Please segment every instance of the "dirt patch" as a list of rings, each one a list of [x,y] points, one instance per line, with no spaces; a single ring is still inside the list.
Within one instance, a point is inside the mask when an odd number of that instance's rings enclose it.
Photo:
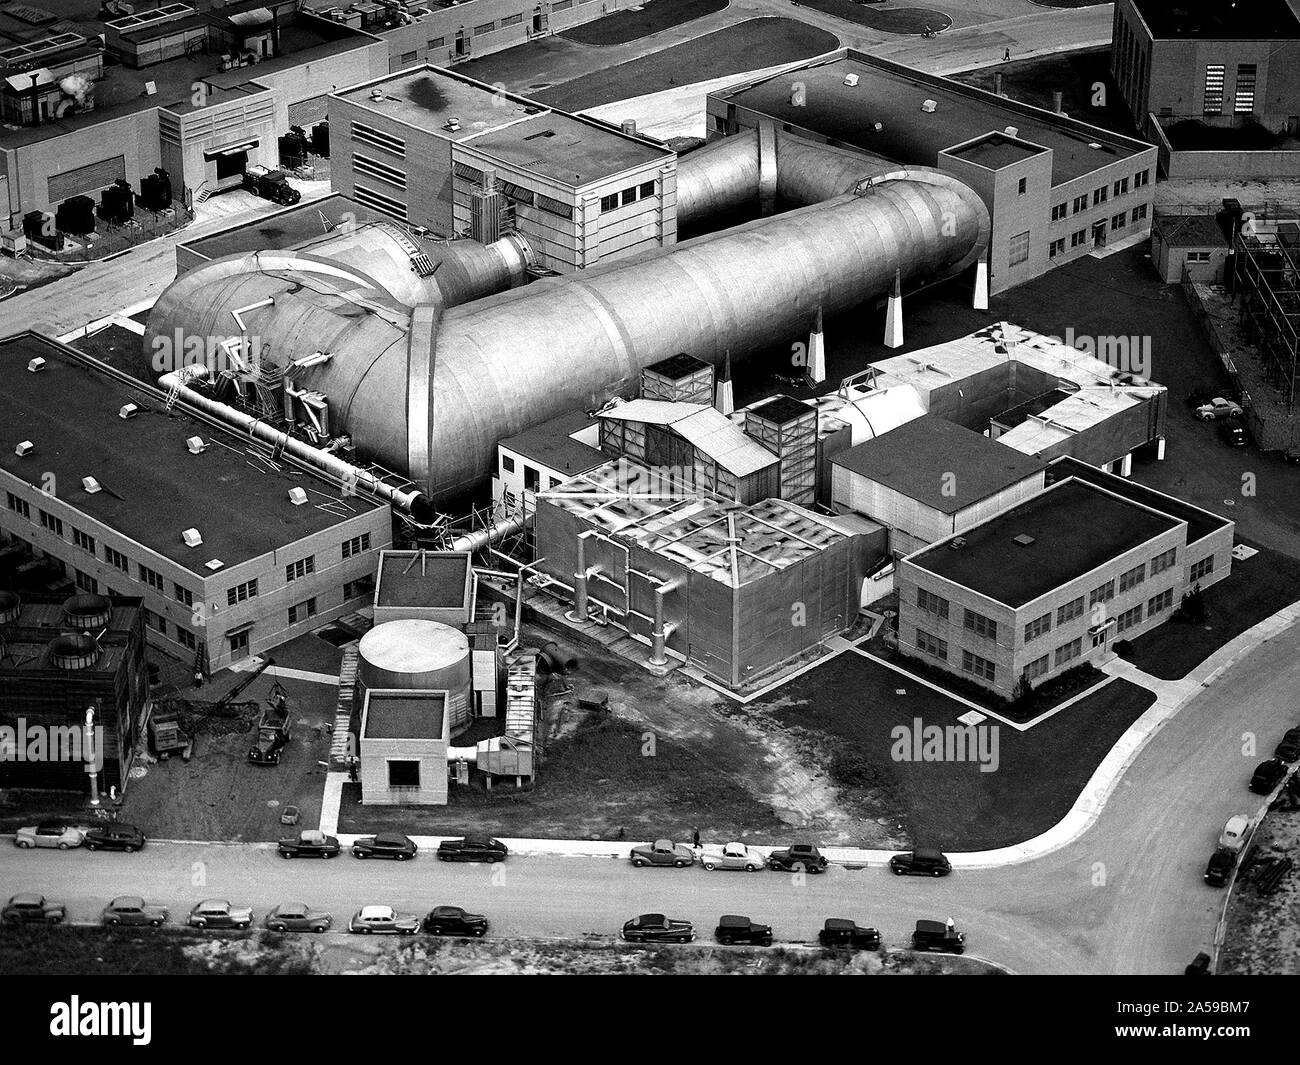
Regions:
[[[1293,869],[1272,895],[1261,895],[1251,877],[1244,876],[1238,880],[1229,906],[1224,945],[1218,968],[1218,973],[1238,975],[1298,975],[1300,971],[1300,877]],[[1293,857],[1300,842],[1300,812],[1271,812],[1256,833],[1257,859]]]
[[[185,930],[160,930],[139,933],[96,927],[71,926],[27,928],[21,926],[0,928],[0,971],[12,975],[119,976],[125,974],[179,975],[212,974],[244,975],[305,974],[312,972],[315,945],[304,938],[251,934],[214,937]]]

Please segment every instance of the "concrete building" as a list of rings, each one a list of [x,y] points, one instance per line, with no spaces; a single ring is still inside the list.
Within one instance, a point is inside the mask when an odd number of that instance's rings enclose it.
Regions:
[[[415,550],[411,551],[380,551],[375,587],[373,620],[376,626],[395,620],[426,620],[461,629],[474,620],[476,582],[471,565],[471,555],[467,552]]]
[[[990,291],[996,293],[1098,249],[1145,239],[1150,233],[1156,148],[1071,118],[867,55],[850,48],[783,72],[718,90],[708,95],[708,136],[711,140],[756,128],[762,120],[777,123],[783,130],[835,146],[855,149],[905,164],[935,167],[957,178],[978,193],[991,213],[992,227],[988,257]]]
[[[391,510],[364,495],[347,493],[284,455],[278,456],[196,413],[168,408],[167,396],[54,341],[27,332],[0,342],[0,406],[8,413],[0,426],[0,528],[66,564],[83,592],[140,596],[150,644],[213,670],[281,643],[369,603],[378,552],[391,543]]]
[[[1221,0],[1174,4],[1164,0],[1117,0],[1114,6],[1111,71],[1140,131],[1158,144],[1161,170],[1169,177],[1232,178],[1296,177],[1300,172],[1300,19],[1289,0],[1256,0],[1250,4]]]
[[[598,421],[579,410],[560,415],[500,441],[497,450],[497,468],[493,478],[493,500],[510,510],[522,506],[524,514],[529,515],[534,511],[536,494],[554,487],[573,476],[588,472],[607,462],[607,456],[598,448],[600,429]]]
[[[1035,685],[1066,670],[1106,655],[1117,638],[1132,639],[1167,620],[1190,588],[1210,586],[1230,574],[1233,523],[1170,497],[1067,458],[1052,466],[1045,491],[966,530],[900,559],[897,571],[900,649],[1009,698],[1022,675]]]
[[[366,805],[445,805],[448,797],[448,775],[449,717],[446,711],[447,692],[438,691],[369,689],[364,694],[358,750],[362,803]]]
[[[661,143],[592,119],[569,115],[445,69],[423,67],[368,81],[333,95],[330,102],[332,183],[335,191],[399,220],[446,236],[469,235],[487,244],[513,228],[528,240],[542,268],[563,273],[676,242],[676,154]]]
[[[1045,484],[1046,462],[1003,446],[974,431],[932,415],[925,415],[837,455],[833,460],[832,508],[839,512],[856,512],[889,529],[889,551],[899,557],[977,525],[992,515],[1024,501],[1041,491]]]
[[[168,171],[177,198],[203,194],[252,165],[279,166],[277,137],[292,124],[308,124],[325,117],[325,98],[338,87],[374,77],[387,70],[387,48],[378,37],[299,11],[292,0],[242,0],[208,11],[207,5],[172,3],[122,20],[58,19],[51,15],[35,24],[17,19],[18,8],[0,9],[0,154],[0,218],[13,228],[27,212],[47,210],[71,196],[95,193],[122,178],[137,188],[159,166]],[[108,42],[108,54],[100,47],[100,35]]]
[[[1167,214],[1160,212],[1156,217],[1152,232],[1151,257],[1156,270],[1166,283],[1196,282],[1221,283],[1231,249],[1231,225],[1226,233],[1220,216],[1205,213]]]

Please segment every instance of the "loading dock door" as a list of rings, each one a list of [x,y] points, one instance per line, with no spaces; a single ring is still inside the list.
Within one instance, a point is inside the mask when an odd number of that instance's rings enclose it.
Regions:
[[[82,166],[48,178],[48,199],[51,204],[58,203],[70,197],[96,191],[111,185],[120,178],[125,180],[126,174],[124,156],[120,155]]]

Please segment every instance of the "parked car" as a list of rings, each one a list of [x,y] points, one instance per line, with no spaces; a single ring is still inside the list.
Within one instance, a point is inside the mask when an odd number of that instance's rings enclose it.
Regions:
[[[674,843],[666,839],[660,839],[651,844],[632,847],[630,854],[631,864],[636,867],[655,866],[669,866],[684,868],[694,864],[695,858],[694,852],[686,845]]]
[[[1235,420],[1226,420],[1221,422],[1218,428],[1220,439],[1230,447],[1246,447],[1250,442],[1249,434],[1241,423]]]
[[[487,917],[481,914],[470,913],[459,907],[453,906],[437,906],[432,909],[423,921],[423,931],[430,934],[481,937],[486,934],[489,924]]]
[[[292,902],[279,904],[267,914],[263,924],[270,930],[280,932],[295,931],[308,931],[318,933],[326,932],[332,925],[332,915],[325,911],[315,910],[303,903]]]
[[[400,860],[408,860],[416,855],[418,848],[414,842],[406,836],[398,833],[381,833],[377,835],[357,838],[352,845],[352,854],[357,858],[379,857]]]
[[[15,845],[20,848],[54,848],[66,850],[82,846],[87,834],[74,827],[69,827],[58,821],[47,821],[37,825],[19,828],[15,835]]]
[[[732,842],[725,845],[719,853],[706,853],[700,858],[705,870],[743,870],[749,872],[757,871],[765,867],[766,860],[760,851],[738,842]]]
[[[828,862],[817,847],[806,844],[795,844],[788,848],[775,850],[769,853],[767,860],[768,868],[780,871],[803,871],[817,875],[826,869]]]
[[[1275,756],[1258,765],[1253,773],[1249,786],[1251,791],[1258,794],[1269,794],[1286,773],[1288,768],[1285,762]]]
[[[246,929],[250,927],[253,919],[253,910],[248,907],[235,907],[227,899],[209,899],[196,904],[189,913],[187,923],[193,928],[217,928]]]
[[[1284,451],[1282,457],[1285,463],[1295,465],[1300,465],[1300,447],[1291,447]]]
[[[349,932],[363,934],[415,934],[419,929],[421,922],[418,916],[399,913],[389,906],[381,905],[372,905],[364,907],[353,916],[349,923]]]
[[[1292,762],[1300,760],[1300,728],[1292,728],[1287,731],[1275,749],[1274,756],[1286,762]]]
[[[100,826],[93,827],[85,833],[85,846],[91,850],[107,849],[134,852],[143,848],[146,843],[146,837],[135,825],[115,822]]]
[[[690,921],[669,918],[663,914],[652,913],[641,915],[624,923],[622,927],[622,939],[631,942],[672,942],[683,943],[693,941],[697,936]]]
[[[1217,848],[1209,860],[1203,876],[1205,882],[1211,886],[1220,887],[1226,884],[1235,864],[1236,858],[1235,852],[1223,846]]]
[[[1250,825],[1249,818],[1245,815],[1239,814],[1231,817],[1226,823],[1219,839],[1219,847],[1228,849],[1235,854],[1240,852],[1245,844]]]
[[[472,835],[456,840],[446,840],[440,843],[437,850],[438,859],[444,861],[497,862],[505,860],[509,853],[506,845],[493,838],[481,835]]]
[[[881,934],[877,928],[858,926],[854,921],[840,918],[830,918],[825,920],[824,925],[818,936],[819,942],[823,947],[877,950],[881,947]]]
[[[1211,960],[1209,955],[1204,952],[1200,952],[1195,957],[1192,962],[1187,965],[1184,970],[1184,975],[1200,976],[1209,975],[1209,969]]]
[[[738,915],[723,915],[719,919],[715,932],[715,937],[719,943],[726,945],[741,943],[765,946],[770,946],[773,940],[771,926],[756,923],[746,916]]]
[[[951,863],[939,850],[930,848],[918,848],[911,852],[906,852],[892,856],[889,863],[891,871],[896,875],[910,875],[947,876],[951,871]]]
[[[1197,407],[1194,414],[1199,420],[1210,421],[1232,417],[1240,417],[1244,412],[1240,405],[1228,399],[1218,396]]]
[[[0,911],[0,921],[11,924],[41,923],[56,924],[66,920],[66,908],[63,904],[51,902],[41,895],[33,893],[22,893],[11,897],[8,903]]]
[[[143,898],[135,896],[121,896],[112,900],[103,910],[101,916],[103,923],[113,926],[136,926],[147,925],[157,927],[168,921],[169,913],[165,907],[147,904]]]
[[[277,846],[278,852],[282,858],[316,857],[328,859],[336,856],[342,851],[337,837],[325,834],[316,830],[304,830],[296,837],[281,838]]]
[[[965,952],[965,934],[942,922],[930,920],[917,920],[912,937],[913,950],[961,954]]]

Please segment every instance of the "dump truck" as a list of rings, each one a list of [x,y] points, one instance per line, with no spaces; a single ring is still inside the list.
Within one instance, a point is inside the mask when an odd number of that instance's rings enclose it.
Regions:
[[[270,170],[264,166],[256,165],[247,169],[243,176],[242,187],[256,196],[284,205],[293,205],[300,201],[301,193],[287,182],[285,173],[280,170]]]
[[[287,695],[278,681],[272,688],[265,708],[258,723],[256,744],[248,751],[249,763],[275,765],[279,763],[282,751],[290,738],[291,726],[287,701]]]

